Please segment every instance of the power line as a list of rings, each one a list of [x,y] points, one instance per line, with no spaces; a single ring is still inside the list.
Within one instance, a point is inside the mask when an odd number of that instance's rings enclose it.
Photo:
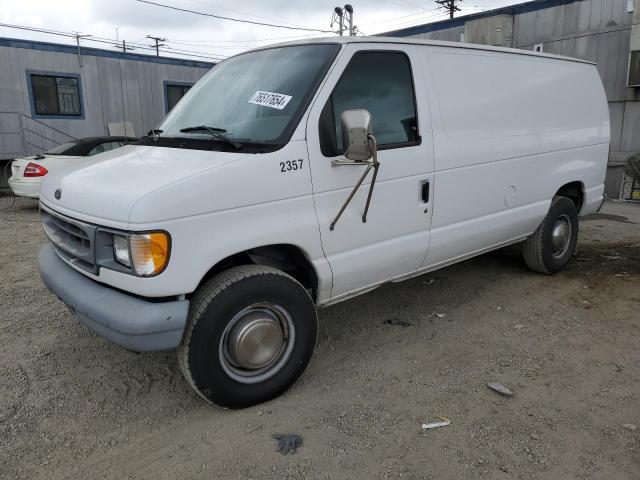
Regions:
[[[0,27],[35,32],[76,39],[76,34],[55,30],[10,24],[0,23]],[[159,49],[159,52],[173,54],[185,55],[210,60],[221,60],[227,57],[220,55],[204,55],[207,52],[178,49],[170,47]],[[86,41],[109,45],[123,50],[123,46],[120,41],[102,37],[93,36],[82,38]],[[127,51],[133,48],[152,51],[156,48],[135,42],[130,42],[124,45]]]
[[[436,8],[429,10],[401,16],[388,19],[375,22],[367,25],[372,26],[378,25],[384,23],[392,23],[398,20],[404,19],[406,18],[419,16],[421,17],[426,15],[427,17],[434,16],[428,12],[434,12],[440,9],[440,7],[436,7]]]
[[[281,21],[271,18],[253,14],[246,12],[238,10],[232,9],[200,0],[186,0],[191,2],[215,8],[232,12],[238,13],[252,17],[273,22],[278,22]],[[292,26],[306,28],[301,25],[288,22],[281,22]]]
[[[217,15],[204,12],[171,6],[158,3],[147,0],[135,0],[138,2],[152,5],[173,10],[190,13],[203,16],[220,19],[243,23],[247,23],[257,25],[293,30],[301,30],[313,32],[330,33],[336,33],[330,30],[326,30],[289,26],[241,19]]]
[[[406,2],[402,2],[402,3],[389,0],[368,0],[371,2],[375,3],[393,5],[405,8],[408,6],[410,6],[424,10],[424,7],[420,6],[416,4],[410,4]]]
[[[324,34],[324,32],[320,33],[315,33],[304,35],[295,35],[276,37],[247,40],[200,40],[182,39],[168,38],[167,41],[173,43],[197,46],[197,44],[216,44],[220,43],[239,44],[251,44],[269,41],[280,40],[290,40],[312,38],[319,35]]]
[[[441,15],[440,11],[437,13],[432,13],[428,15],[417,18],[412,19],[401,22],[397,22],[385,28],[391,28],[395,29],[402,28],[409,28],[404,26],[411,25],[409,26],[424,24],[425,22],[436,21]]]

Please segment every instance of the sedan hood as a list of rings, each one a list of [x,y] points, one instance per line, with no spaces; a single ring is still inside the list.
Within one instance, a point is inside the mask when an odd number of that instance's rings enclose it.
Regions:
[[[96,160],[87,162],[86,166],[67,174],[63,173],[44,177],[40,198],[53,209],[59,208],[64,212],[81,214],[85,218],[98,218],[104,220],[111,220],[119,224],[128,222],[132,208],[139,199],[156,190],[181,180],[235,161],[247,155],[245,154],[135,145],[129,145],[96,156]]]

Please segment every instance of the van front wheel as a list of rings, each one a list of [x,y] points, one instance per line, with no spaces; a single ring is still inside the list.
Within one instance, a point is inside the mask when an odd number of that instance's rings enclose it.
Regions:
[[[232,408],[242,408],[269,400],[286,391],[301,375],[309,362],[315,346],[318,328],[315,306],[305,288],[292,277],[277,269],[256,265],[247,265],[229,269],[212,278],[197,290],[191,301],[188,326],[181,345],[178,349],[178,361],[185,377],[194,390],[206,400],[217,405]]]
[[[557,196],[553,198],[550,209],[543,221],[534,233],[524,242],[523,249],[525,262],[530,269],[537,272],[547,274],[554,274],[565,268],[576,248],[578,232],[578,213],[575,205],[572,200],[566,197]]]

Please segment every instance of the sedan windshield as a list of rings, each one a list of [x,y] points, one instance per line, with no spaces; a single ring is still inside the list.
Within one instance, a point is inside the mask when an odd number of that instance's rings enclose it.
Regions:
[[[225,137],[239,143],[276,145],[286,143],[321,79],[339,49],[337,44],[317,44],[272,48],[239,55],[217,65],[182,98],[159,127],[162,137],[200,138],[221,142],[211,135],[212,131],[224,132]]]

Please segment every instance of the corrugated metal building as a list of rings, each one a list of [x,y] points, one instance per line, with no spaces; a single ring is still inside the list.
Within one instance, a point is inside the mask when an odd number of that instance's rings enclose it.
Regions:
[[[486,44],[532,50],[536,49],[551,53],[586,59],[597,63],[609,102],[611,125],[611,145],[606,190],[609,197],[618,198],[623,191],[624,173],[623,166],[629,156],[640,151],[640,88],[628,86],[640,83],[634,77],[640,80],[640,0],[618,0],[538,0],[429,24],[412,27],[381,34],[385,36],[408,37]]]
[[[168,111],[192,84],[202,77],[214,64],[204,62],[82,47],[80,51],[74,46],[16,39],[0,38],[0,160],[37,153],[73,138],[107,135],[116,128],[123,130],[126,124],[128,134],[142,135],[158,124]]]

